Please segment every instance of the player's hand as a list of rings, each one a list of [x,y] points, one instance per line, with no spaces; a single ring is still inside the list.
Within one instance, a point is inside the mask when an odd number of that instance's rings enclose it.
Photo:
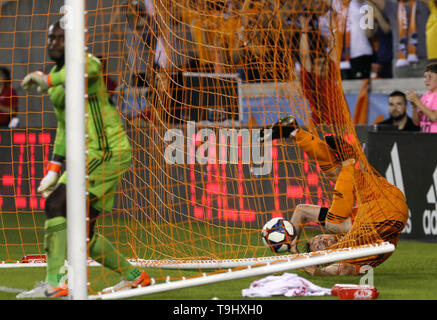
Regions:
[[[299,252],[297,246],[297,241],[293,241],[290,246],[290,247],[289,251],[293,254],[299,254]]]
[[[319,269],[315,266],[310,266],[306,267],[299,269],[303,271],[306,273],[311,276],[314,276],[318,274]]]
[[[21,87],[26,91],[31,90],[36,90],[41,93],[47,91],[50,87],[48,80],[48,76],[43,73],[40,71],[35,71],[25,76],[25,77],[21,83]]]
[[[406,99],[409,101],[413,103],[417,103],[418,99],[420,101],[419,97],[415,91],[413,90],[409,90],[406,94]]]
[[[39,187],[38,186],[37,192],[42,193],[43,197],[46,198],[48,197],[55,187],[59,179],[61,169],[62,165],[61,163],[55,161],[51,161],[48,167],[48,171],[46,175],[41,181]]]

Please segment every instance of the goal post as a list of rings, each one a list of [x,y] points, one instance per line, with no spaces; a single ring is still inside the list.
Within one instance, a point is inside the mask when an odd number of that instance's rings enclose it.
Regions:
[[[152,285],[148,287],[139,288],[128,291],[92,295],[88,296],[90,300],[104,300],[123,299],[141,295],[151,294],[173,290],[226,281],[269,274],[282,272],[311,266],[328,264],[339,261],[365,257],[373,255],[387,254],[393,252],[395,248],[391,243],[383,243],[382,244],[371,246],[364,246],[360,248],[351,248],[346,250],[319,252],[315,254],[306,254],[277,257],[257,263],[258,264],[251,263],[243,264],[237,269],[218,267],[221,272],[211,273],[204,272],[201,275],[186,279],[185,278],[172,280],[169,278],[165,281],[156,285],[152,278]]]
[[[64,8],[65,14],[62,20],[65,33],[65,79],[66,137],[67,198],[67,237],[68,259],[68,277],[69,299],[80,300],[86,299],[88,295],[87,262],[88,251],[87,230],[87,222],[86,143],[86,109],[85,105],[86,101],[85,76],[86,72],[85,61],[86,56],[85,47],[85,0],[66,0]]]

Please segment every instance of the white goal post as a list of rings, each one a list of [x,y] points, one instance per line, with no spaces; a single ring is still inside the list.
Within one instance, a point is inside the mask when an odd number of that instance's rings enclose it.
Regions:
[[[279,256],[264,258],[258,258],[258,261],[245,261],[246,268],[234,270],[230,269],[222,273],[208,275],[205,273],[199,277],[174,281],[169,280],[163,283],[155,284],[152,278],[152,285],[145,287],[124,291],[111,293],[92,295],[88,297],[91,300],[100,300],[121,299],[150,294],[191,287],[213,283],[263,275],[295,269],[303,268],[308,266],[319,265],[341,261],[392,252],[396,249],[392,243],[381,243],[383,244],[370,245],[354,248],[340,249],[333,251],[323,251],[307,254]],[[241,266],[241,259],[235,259],[233,267]],[[193,265],[190,267],[194,268],[197,266]],[[260,259],[266,259],[264,262]],[[231,263],[228,267],[231,268]]]
[[[86,97],[85,84],[85,61],[86,56],[85,47],[85,5],[84,0],[65,0],[63,23],[65,34],[65,57],[66,79],[65,85],[66,95],[65,99],[66,107],[66,152],[67,184],[67,233],[68,255],[68,277],[69,299],[78,300],[86,300],[88,295],[87,280],[87,251],[86,218],[87,213],[86,204],[86,156],[85,101]]]

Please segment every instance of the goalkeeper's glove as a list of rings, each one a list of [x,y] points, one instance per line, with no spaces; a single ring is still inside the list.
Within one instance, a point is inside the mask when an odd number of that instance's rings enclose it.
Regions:
[[[49,76],[44,74],[40,71],[35,71],[25,76],[25,77],[21,83],[21,87],[25,90],[32,90],[36,89],[39,93],[46,92],[50,87]]]
[[[50,161],[48,167],[48,171],[44,178],[42,179],[38,188],[37,191],[42,194],[44,198],[47,198],[54,189],[56,185],[59,178],[62,166],[63,165],[59,162],[54,161]]]

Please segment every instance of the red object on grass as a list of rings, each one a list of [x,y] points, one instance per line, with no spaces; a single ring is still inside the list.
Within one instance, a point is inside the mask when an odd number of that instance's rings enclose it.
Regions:
[[[335,284],[331,290],[331,294],[337,296],[341,300],[369,300],[378,298],[379,292],[375,287],[367,285],[340,284]]]

